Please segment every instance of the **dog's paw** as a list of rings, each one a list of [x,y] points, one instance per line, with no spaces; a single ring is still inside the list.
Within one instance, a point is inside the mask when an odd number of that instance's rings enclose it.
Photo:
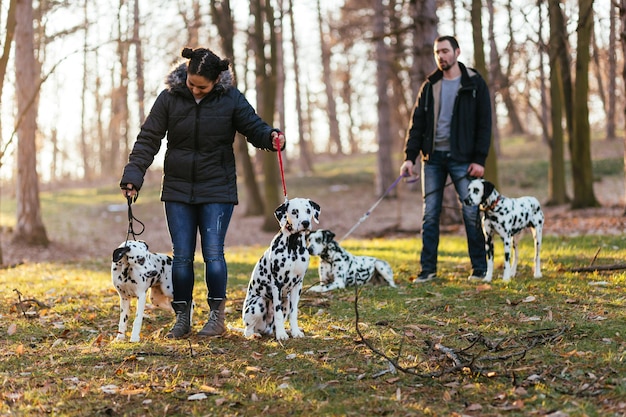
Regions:
[[[289,339],[289,336],[286,331],[282,330],[284,331],[277,331],[276,334],[276,340],[280,341]]]
[[[315,285],[311,287],[306,291],[310,292],[314,292],[319,293],[324,292],[324,287],[321,285]]]
[[[254,339],[258,339],[262,338],[262,335],[259,333],[254,331],[254,327],[246,327],[246,328],[243,332],[244,337]]]
[[[131,338],[128,340],[132,343],[136,343],[140,341],[140,337],[138,336],[131,335]]]
[[[116,337],[116,340],[119,341],[125,341],[125,335],[122,333],[118,333]]]
[[[291,336],[294,338],[301,338],[305,337],[305,335],[303,331],[298,328],[291,330]]]

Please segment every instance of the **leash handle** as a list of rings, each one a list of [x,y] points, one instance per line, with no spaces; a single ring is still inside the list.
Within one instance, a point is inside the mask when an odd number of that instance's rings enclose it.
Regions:
[[[278,134],[275,139],[275,146],[277,150],[279,166],[281,177],[283,192],[283,194],[285,198],[285,202],[289,201],[288,200],[288,197],[284,173],[284,169],[281,149],[279,137],[282,132],[278,131]]]

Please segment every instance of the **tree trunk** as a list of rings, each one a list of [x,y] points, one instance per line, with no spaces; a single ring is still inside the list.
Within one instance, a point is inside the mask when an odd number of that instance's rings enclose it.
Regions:
[[[16,189],[17,209],[17,219],[13,241],[34,245],[48,246],[49,241],[42,221],[39,196],[39,180],[36,167],[36,140],[39,75],[37,71],[38,65],[35,59],[32,0],[18,0],[16,11],[17,22],[15,37],[16,43],[15,58],[17,102],[18,112],[21,122],[18,128],[17,165],[17,185]]]
[[[138,115],[140,123],[143,123],[145,118],[145,93],[143,65],[143,56],[142,41],[140,35],[140,31],[141,23],[140,19],[139,0],[134,0],[133,23],[133,43],[135,50],[135,57],[136,65],[135,72],[136,76],[137,92]]]
[[[245,191],[245,216],[251,216],[262,215],[264,212],[264,203],[256,177],[254,167],[248,149],[248,145],[245,139],[242,135],[238,134],[234,143],[237,164],[243,175],[243,183]],[[236,85],[238,81],[236,70],[234,51],[234,21],[230,4],[230,0],[225,0],[220,2],[211,2],[211,13],[212,19],[218,30],[221,46],[227,59],[231,59],[231,65]]]
[[[563,119],[563,89],[561,76],[562,72],[561,65],[558,55],[559,48],[562,46],[558,40],[565,34],[558,32],[564,28],[559,25],[560,18],[558,16],[561,12],[559,6],[559,0],[549,0],[548,7],[550,26],[549,57],[550,79],[550,93],[552,137],[549,142],[550,148],[550,156],[548,190],[548,205],[556,205],[568,203],[569,199],[566,192],[564,147],[564,133],[562,125]]]
[[[471,15],[473,42],[474,40],[474,57],[476,69],[485,79],[491,90],[490,80],[489,80],[484,51],[484,42],[482,36],[482,27],[481,12],[482,4],[481,0],[472,0]],[[497,157],[494,146],[491,146],[487,157],[485,169],[485,178],[494,184],[495,188],[499,188]],[[493,97],[491,92],[489,96]],[[494,107],[493,101],[491,106]]]
[[[611,2],[611,6],[609,9],[609,23],[610,27],[608,51],[609,55],[608,62],[609,69],[608,80],[608,100],[606,133],[608,141],[616,139],[616,95],[617,87],[616,83],[617,75],[617,61],[616,52],[617,48],[616,33],[617,29],[616,18],[617,3]]]
[[[271,124],[273,123],[275,107],[276,75],[277,58],[276,53],[276,35],[274,29],[274,13],[269,1],[261,0],[252,0],[250,3],[251,13],[254,17],[254,26],[250,33],[255,60],[255,66],[257,101],[257,110],[262,119]],[[277,158],[275,152],[266,152],[262,154],[264,180],[264,222],[261,229],[268,231],[276,230],[277,226],[274,211],[281,202],[279,195],[279,175]],[[270,54],[267,58],[264,52],[266,43],[269,43]],[[269,40],[265,38],[264,22],[268,25]]]
[[[13,42],[13,38],[15,34],[16,18],[16,8],[17,0],[11,0],[9,4],[6,19],[5,36],[2,43],[4,47],[0,59],[0,97],[2,97],[3,86],[10,53],[11,46]],[[4,147],[0,149],[0,167],[2,166],[5,146],[2,135],[3,128],[1,118],[0,119],[0,144]],[[0,265],[4,264],[1,241],[0,244]],[[0,99],[0,114],[2,114],[2,103]]]
[[[626,56],[626,0],[620,0],[619,7],[619,17],[621,25],[620,38],[622,45],[622,56]],[[623,134],[624,136],[623,140],[624,144],[624,194],[626,194],[626,134]],[[622,80],[626,83],[626,60],[622,65]],[[626,198],[624,201],[624,211],[622,214],[626,217]],[[626,108],[624,108],[624,116],[626,116]],[[626,120],[626,117],[623,118]]]
[[[82,78],[81,101],[81,123],[80,146],[81,153],[83,164],[84,178],[89,182],[93,177],[94,171],[91,162],[91,157],[92,155],[91,148],[88,143],[87,137],[86,116],[87,112],[86,103],[86,97],[89,91],[88,86],[88,39],[89,35],[88,8],[88,1],[84,0],[83,7],[83,16],[84,32],[83,47],[83,71]]]
[[[391,70],[390,65],[390,59],[385,41],[386,31],[385,29],[387,12],[381,2],[375,0],[374,13],[374,26],[376,66],[377,70],[376,74],[377,80],[377,108],[378,122],[377,126],[378,142],[377,163],[376,182],[375,187],[376,195],[382,196],[385,191],[394,181],[391,153],[393,149],[393,136],[391,130],[391,112],[388,93]],[[391,190],[390,196],[396,196],[396,190]]]
[[[290,19],[290,27],[292,48],[293,66],[295,90],[296,109],[296,120],[298,131],[298,142],[300,153],[300,165],[303,173],[313,173],[314,170],[309,141],[306,140],[304,128],[302,104],[302,93],[300,89],[300,69],[298,57],[298,44],[295,27],[295,22],[293,12],[293,0],[289,0],[288,11]]]
[[[572,208],[580,208],[599,206],[593,190],[593,177],[591,157],[591,145],[588,102],[589,88],[589,70],[590,54],[589,50],[593,24],[593,0],[579,0],[579,19],[577,43],[574,107],[574,134],[572,140],[572,151],[571,160],[574,195],[572,203]]]
[[[329,146],[334,144],[334,148],[335,153],[340,154],[344,153],[341,141],[337,116],[334,92],[332,83],[331,56],[330,48],[324,32],[322,14],[320,0],[317,0],[318,23],[321,49],[322,69],[322,79],[325,87],[327,104],[326,107],[328,115],[329,127]]]

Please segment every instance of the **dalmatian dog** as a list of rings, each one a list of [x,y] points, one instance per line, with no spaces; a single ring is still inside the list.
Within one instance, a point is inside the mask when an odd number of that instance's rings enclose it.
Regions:
[[[394,281],[392,268],[387,262],[370,256],[355,256],[344,249],[334,240],[335,234],[328,230],[317,230],[308,235],[308,249],[310,254],[321,258],[318,270],[320,280],[320,284],[312,286],[308,291],[317,292],[325,292],[357,285],[362,285],[370,282],[374,284],[387,284],[392,287],[396,287]]]
[[[493,184],[483,179],[473,179],[468,186],[469,195],[463,202],[471,206],[479,206],[484,214],[482,221],[483,230],[485,237],[485,246],[487,254],[487,272],[483,281],[490,282],[493,276],[494,262],[494,254],[493,237],[496,232],[503,239],[504,247],[504,264],[503,281],[508,282],[516,273],[518,258],[517,238],[522,230],[529,228],[533,236],[535,252],[534,259],[534,277],[539,279],[542,275],[540,264],[540,254],[544,216],[538,200],[534,197],[528,196],[517,198],[508,198],[500,194],[495,188]],[[514,250],[514,257],[511,265],[511,244]]]
[[[298,324],[298,306],[305,274],[308,268],[310,257],[306,244],[306,238],[312,227],[312,221],[319,222],[320,206],[311,200],[302,198],[295,198],[285,202],[273,212],[280,225],[280,231],[274,236],[269,247],[256,264],[251,275],[243,307],[242,315],[245,337],[260,337],[264,334],[270,335],[274,333],[277,340],[285,340],[289,338],[285,328],[285,320],[289,321],[291,337],[296,338],[305,336]]]
[[[117,339],[121,341],[125,340],[127,327],[130,316],[130,304],[132,298],[137,298],[136,314],[134,319],[130,341],[137,343],[140,339],[140,334],[148,290],[150,289],[150,298],[153,305],[169,311],[173,311],[170,303],[173,298],[172,270],[172,259],[169,255],[151,253],[146,242],[142,241],[129,240],[122,243],[113,253],[111,268],[111,275],[113,284],[119,295],[120,301],[120,316]]]

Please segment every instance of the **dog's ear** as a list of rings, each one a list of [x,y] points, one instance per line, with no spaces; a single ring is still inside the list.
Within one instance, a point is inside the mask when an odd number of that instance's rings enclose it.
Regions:
[[[286,214],[287,210],[288,202],[286,202],[277,207],[274,213],[275,217],[279,223],[279,224],[281,228],[285,226],[287,221]]]
[[[319,224],[319,217],[321,209],[321,207],[315,202],[311,200],[309,200],[309,204],[310,204],[314,211],[314,221]]]
[[[124,255],[131,250],[128,246],[123,246],[125,247],[120,247],[114,250],[113,253],[112,257],[112,261],[116,263],[120,261],[124,256]]]
[[[145,245],[145,250],[147,251],[149,248],[148,244],[146,244],[148,243],[142,240],[138,240],[137,242],[142,244]]]
[[[491,195],[495,188],[494,184],[488,181],[484,180],[483,181],[484,190],[483,195],[483,201],[486,201],[490,195]]]
[[[324,230],[324,232],[323,232],[327,241],[332,241],[334,239],[335,235],[332,231],[328,230]]]

